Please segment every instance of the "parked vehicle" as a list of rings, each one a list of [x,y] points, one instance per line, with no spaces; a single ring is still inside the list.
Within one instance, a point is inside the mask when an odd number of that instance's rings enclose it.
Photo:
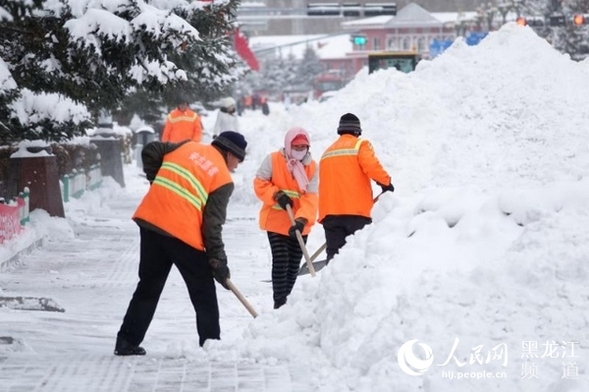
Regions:
[[[384,51],[380,52],[376,52],[368,54],[368,61],[369,73],[382,69],[395,68],[400,71],[406,73],[412,72],[416,67],[417,63],[420,61],[421,57],[419,53],[410,51]]]

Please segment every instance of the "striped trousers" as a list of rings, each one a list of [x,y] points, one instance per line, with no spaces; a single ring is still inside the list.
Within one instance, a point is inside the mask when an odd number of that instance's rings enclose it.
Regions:
[[[303,253],[296,238],[272,232],[267,232],[272,254],[272,279],[274,307],[276,309],[285,304],[288,296],[291,292],[295,284]],[[307,239],[306,234],[303,239],[306,244]]]

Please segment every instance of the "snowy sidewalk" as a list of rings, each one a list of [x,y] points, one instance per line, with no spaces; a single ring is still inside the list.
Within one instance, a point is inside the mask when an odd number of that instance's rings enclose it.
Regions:
[[[231,391],[248,392],[271,391],[310,391],[313,387],[308,383],[310,370],[299,367],[276,366],[272,367],[253,364],[242,364],[227,362],[203,363],[164,358],[99,356],[87,354],[70,355],[38,356],[24,356],[14,355],[0,357],[0,392],[48,391],[63,392],[67,391],[78,392],[107,391],[118,392],[131,391],[140,392],[151,391],[172,392],[189,391],[194,392],[209,391],[220,392]]]
[[[20,309],[0,307],[0,392],[51,391],[115,391],[312,391],[310,368],[289,364],[269,365],[239,361],[234,358],[209,358],[197,346],[194,313],[183,281],[175,268],[170,275],[151,326],[143,343],[148,353],[146,357],[115,357],[113,351],[116,334],[136,283],[139,248],[138,228],[130,218],[147,186],[144,182],[136,178],[104,205],[77,212],[71,205],[68,215],[73,234],[63,220],[63,232],[53,233],[43,246],[20,258],[19,262],[0,275],[0,297],[29,298]],[[269,276],[267,249],[254,250],[252,244],[260,243],[265,239],[253,216],[230,216],[224,232],[234,282],[258,311],[271,311],[271,285],[259,281]],[[253,319],[231,293],[217,285],[221,314],[222,340],[240,339],[244,329]],[[25,310],[38,298],[51,300],[65,311]],[[238,260],[236,256],[245,244],[250,244],[252,260]]]

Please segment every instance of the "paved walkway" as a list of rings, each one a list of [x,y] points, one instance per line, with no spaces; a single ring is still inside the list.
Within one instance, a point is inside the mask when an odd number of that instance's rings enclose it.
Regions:
[[[110,392],[181,391],[247,392],[270,391],[314,391],[309,367],[286,364],[269,365],[231,360],[219,362],[179,355],[169,355],[170,346],[179,340],[195,341],[194,314],[181,278],[174,269],[167,284],[144,345],[149,354],[144,357],[117,357],[112,354],[115,336],[136,283],[139,238],[137,226],[129,218],[138,202],[136,195],[124,199],[110,201],[107,209],[75,216],[73,223],[74,232],[68,232],[67,227],[54,238],[44,241],[43,247],[21,257],[17,264],[0,274],[0,295],[32,299],[20,308],[0,309],[0,392],[27,392],[31,391],[74,392],[106,391]],[[252,265],[240,269],[232,248],[228,247],[229,255],[234,264],[234,281],[243,284],[240,288],[258,309],[271,308],[271,286],[260,282],[268,273],[268,249],[250,250],[252,261],[241,261]],[[218,287],[224,340],[238,338],[251,317],[230,293]],[[264,242],[263,233],[258,230],[254,217],[236,215],[224,231],[226,238],[248,243]],[[39,311],[31,305],[39,298],[51,299],[66,311],[62,312]]]
[[[128,357],[122,358],[111,355],[99,356],[79,354],[79,355],[43,356],[0,356],[0,391],[9,392],[52,391],[57,392],[92,392],[97,391],[128,392],[199,392],[212,391],[217,392],[312,391],[313,387],[310,382],[310,369],[285,365],[269,366],[223,362],[194,362],[182,359],[174,359],[142,357]]]

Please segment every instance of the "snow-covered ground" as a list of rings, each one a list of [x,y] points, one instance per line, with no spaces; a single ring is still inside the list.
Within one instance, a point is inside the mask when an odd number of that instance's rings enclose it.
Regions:
[[[222,340],[197,348],[192,311],[182,281],[172,276],[144,344],[149,356],[182,360],[239,360],[263,364],[304,364],[314,370],[313,383],[320,391],[589,391],[589,112],[586,97],[589,86],[589,62],[575,63],[554,50],[529,29],[510,24],[472,48],[459,41],[435,61],[423,61],[411,75],[393,70],[361,75],[327,102],[285,108],[275,103],[269,116],[247,111],[239,123],[249,142],[247,158],[234,175],[237,188],[231,202],[226,236],[233,281],[261,315],[254,320],[231,294],[220,288]],[[396,192],[382,196],[373,211],[374,223],[355,235],[332,263],[315,277],[300,277],[286,307],[272,311],[271,286],[261,281],[270,275],[270,254],[265,235],[255,227],[259,205],[252,190],[253,175],[265,155],[281,146],[286,129],[295,125],[308,129],[316,160],[335,137],[339,117],[349,111],[361,118],[364,137],[372,142],[379,158],[392,175]],[[0,356],[34,355],[40,352],[82,350],[93,356],[109,352],[134,286],[130,278],[99,291],[93,277],[108,276],[112,253],[138,240],[130,215],[148,186],[136,168],[127,166],[125,190],[108,181],[102,190],[66,205],[67,221],[33,212],[31,231],[48,235],[47,245],[0,275],[1,296],[49,296],[67,310],[45,322],[37,313],[0,307],[1,334],[22,338],[22,352],[0,352]],[[91,247],[93,238],[83,236],[86,219],[105,216],[106,229],[120,232],[122,241]],[[79,252],[80,265],[62,260],[58,244],[77,244],[94,250]],[[309,236],[309,251],[314,251],[325,241],[319,224]],[[133,253],[124,259],[128,270],[138,257]],[[40,254],[47,258],[52,270],[43,269]],[[77,280],[59,287],[60,276]],[[205,127],[212,128],[215,113],[205,119]],[[67,321],[73,321],[88,334],[78,333]],[[74,385],[83,387],[84,380],[76,379]],[[43,277],[57,284],[41,283]]]

